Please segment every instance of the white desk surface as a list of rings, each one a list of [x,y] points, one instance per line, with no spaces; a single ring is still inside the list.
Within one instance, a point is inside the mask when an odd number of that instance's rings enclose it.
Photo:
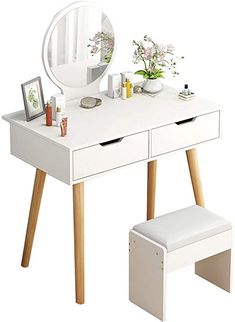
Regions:
[[[70,150],[74,150],[79,149],[135,133],[154,128],[196,116],[212,112],[220,109],[219,105],[197,97],[189,101],[183,101],[178,98],[178,90],[165,86],[163,90],[154,97],[139,94],[135,94],[132,98],[125,100],[120,98],[112,99],[108,97],[104,91],[94,96],[101,98],[103,101],[102,105],[93,109],[84,109],[79,106],[80,98],[75,101],[68,102],[66,106],[66,116],[68,116],[68,134],[65,138],[60,136],[60,128],[56,127],[47,127],[45,124],[45,115],[33,120],[29,122],[25,122],[25,111],[20,111],[3,116],[4,120],[22,127],[43,137]]]

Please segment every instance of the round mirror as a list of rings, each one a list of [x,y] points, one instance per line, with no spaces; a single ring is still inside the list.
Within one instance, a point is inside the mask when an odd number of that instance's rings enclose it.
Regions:
[[[44,40],[43,49],[43,60],[45,68],[49,76],[59,87],[82,88],[90,85],[103,76],[112,59],[114,48],[114,34],[112,26],[109,19],[102,11],[100,7],[92,3],[80,1],[67,7],[57,14],[49,27]]]

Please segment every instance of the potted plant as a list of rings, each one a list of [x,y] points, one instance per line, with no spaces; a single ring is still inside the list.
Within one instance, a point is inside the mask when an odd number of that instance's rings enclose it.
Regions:
[[[176,70],[176,62],[177,58],[174,54],[174,46],[171,44],[165,45],[159,44],[155,42],[149,37],[145,34],[143,41],[138,42],[133,39],[133,44],[135,48],[133,56],[133,61],[136,65],[141,62],[144,64],[144,69],[139,70],[135,72],[135,74],[142,75],[145,80],[143,85],[143,89],[148,92],[152,93],[156,93],[162,89],[162,83],[160,79],[164,77],[164,73],[168,71],[172,73],[174,77],[179,74]]]

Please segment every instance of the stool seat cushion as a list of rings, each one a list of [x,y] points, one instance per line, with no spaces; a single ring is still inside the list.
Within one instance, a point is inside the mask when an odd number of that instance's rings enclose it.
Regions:
[[[133,230],[154,241],[165,247],[169,252],[187,245],[196,242],[223,232],[232,228],[230,223],[223,218],[211,212],[206,209],[196,205],[195,205],[170,213],[166,214],[145,222],[138,224],[133,227]]]

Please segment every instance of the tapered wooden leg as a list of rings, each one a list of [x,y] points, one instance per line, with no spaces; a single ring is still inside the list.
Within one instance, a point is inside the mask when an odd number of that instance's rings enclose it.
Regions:
[[[204,199],[202,190],[202,186],[200,176],[199,167],[197,157],[197,153],[195,147],[194,149],[188,150],[186,152],[189,169],[192,183],[196,204],[202,207],[205,207]]]
[[[155,214],[155,201],[156,183],[156,177],[157,165],[157,161],[156,160],[148,162],[148,173],[147,192],[147,220],[153,219]]]
[[[79,305],[84,303],[84,183],[79,183],[74,185],[73,186],[73,203],[74,225],[74,247],[75,269],[75,279],[76,301]]]
[[[196,204],[202,207],[205,207],[204,199],[203,194],[199,168],[196,149],[195,148],[190,150],[186,151],[187,159],[191,178],[194,194]],[[205,279],[210,280],[217,280],[213,278],[213,273],[208,273],[210,268],[211,269],[212,269],[211,260],[205,259],[203,260],[195,263],[195,273]],[[216,284],[216,282],[213,283]],[[213,257],[216,258],[218,257]]]
[[[37,222],[40,206],[43,190],[46,174],[46,173],[39,169],[37,169],[36,172],[32,197],[29,215],[27,228],[22,259],[21,265],[24,267],[28,267],[29,265],[30,257],[32,249],[35,232],[36,228]]]

